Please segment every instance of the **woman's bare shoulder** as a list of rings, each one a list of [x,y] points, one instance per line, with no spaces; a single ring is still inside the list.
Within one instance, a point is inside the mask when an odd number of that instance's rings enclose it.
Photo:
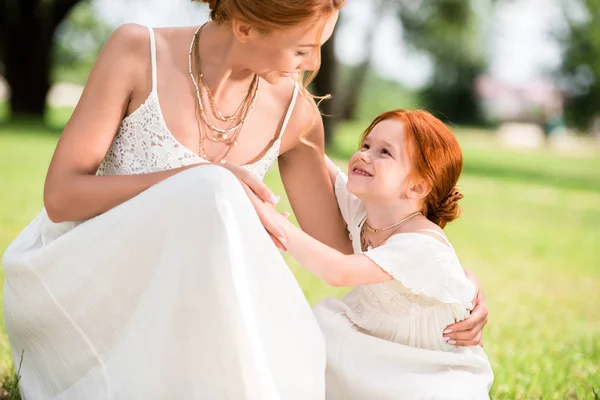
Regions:
[[[128,23],[120,26],[115,29],[107,41],[107,45],[120,50],[125,51],[133,55],[143,52],[148,47],[149,39],[149,34],[148,30],[145,26],[133,23]]]

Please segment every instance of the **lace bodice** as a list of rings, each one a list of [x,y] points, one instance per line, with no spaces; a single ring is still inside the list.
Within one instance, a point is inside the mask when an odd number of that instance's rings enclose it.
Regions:
[[[434,306],[441,303],[438,300],[413,293],[395,280],[386,283],[371,285],[366,285],[358,287],[345,296],[344,301],[357,313],[363,313],[365,307],[371,307],[378,310],[384,314],[389,316],[398,317],[417,313],[428,307]]]
[[[152,90],[145,102],[137,109],[123,120],[104,159],[98,169],[97,175],[126,175],[150,173],[196,164],[207,163],[203,158],[180,143],[172,134],[168,128],[163,116],[158,97],[156,75],[156,48],[153,30],[149,27],[152,62]],[[254,163],[242,166],[262,180],[273,165],[279,154],[281,138],[293,111],[299,89],[297,84],[282,127],[277,138],[261,159]]]
[[[108,151],[97,172],[98,175],[126,175],[150,173],[196,164],[208,162],[184,146],[170,133],[163,119],[156,92],[152,92],[145,102],[131,114],[123,120],[115,137]],[[243,166],[262,180],[273,165],[278,156],[281,139],[279,137],[262,158],[255,163]]]

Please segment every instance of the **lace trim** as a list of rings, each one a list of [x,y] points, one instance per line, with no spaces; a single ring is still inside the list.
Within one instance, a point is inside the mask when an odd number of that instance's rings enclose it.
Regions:
[[[169,131],[164,121],[156,93],[152,92],[142,105],[122,121],[118,131],[104,159],[98,169],[97,175],[128,175],[148,173],[208,162],[181,144]],[[254,163],[242,166],[262,180],[271,168],[279,154],[280,144],[279,137],[261,159]]]
[[[344,300],[353,311],[358,314],[363,314],[365,311],[364,307],[365,303],[387,315],[394,316],[404,316],[419,312],[426,308],[441,304],[438,300],[415,294],[408,292],[403,292],[387,286],[388,284],[380,285],[369,285],[356,288],[350,296]]]

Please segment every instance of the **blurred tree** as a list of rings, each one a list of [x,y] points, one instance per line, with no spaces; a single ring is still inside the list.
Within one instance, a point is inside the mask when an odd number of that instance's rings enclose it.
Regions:
[[[368,49],[368,53],[364,60],[357,66],[351,68],[348,81],[343,87],[345,88],[343,95],[344,102],[340,102],[341,118],[345,120],[350,120],[356,118],[360,98],[362,97],[370,68],[372,57],[371,51],[374,47],[375,30],[379,25],[384,14],[385,9],[394,5],[397,1],[389,0],[376,0],[373,2],[375,11],[373,17],[373,23],[370,24],[365,36],[364,43],[366,49]]]
[[[56,43],[53,55],[52,69],[53,81],[57,82],[70,82],[84,85],[90,72],[98,55],[113,29],[109,24],[98,18],[94,11],[91,0],[82,0],[59,27],[56,33]]]
[[[339,68],[334,52],[335,40],[335,32],[327,43],[321,48],[321,68],[311,85],[311,91],[318,96],[333,95],[337,94],[337,75]],[[321,103],[319,108],[324,117],[323,119],[325,134],[325,142],[326,146],[330,145],[332,141],[335,128],[338,119],[336,116],[336,100],[326,100]]]
[[[563,59],[560,73],[566,84],[567,94],[569,98],[566,113],[567,121],[577,127],[584,129],[590,129],[596,118],[600,118],[600,22],[600,0],[580,0],[576,3],[570,1],[562,1],[568,28],[561,38],[564,50]]]
[[[398,16],[402,24],[406,42],[418,51],[426,53],[432,59],[433,71],[432,78],[420,94],[425,107],[439,116],[454,123],[478,123],[482,121],[475,90],[475,81],[478,75],[484,71],[487,65],[484,43],[484,17],[490,10],[485,7],[492,5],[493,1],[485,2],[478,0],[443,0],[435,2],[426,1],[410,2],[406,1],[398,10]]]
[[[335,99],[323,101],[320,106],[324,124],[326,147],[331,144],[336,125],[341,120],[352,119],[365,84],[371,59],[370,54],[360,66],[349,69],[341,68],[335,54],[336,29],[332,36],[321,49],[321,66],[318,74],[311,87],[314,92],[321,95],[331,94]],[[367,32],[366,47],[371,48],[374,32],[374,27]],[[383,3],[396,0],[376,0],[376,9],[381,11]],[[343,23],[345,13],[341,12],[340,19]]]
[[[457,123],[475,123],[480,121],[480,113],[474,90],[475,78],[486,68],[486,56],[483,41],[483,15],[490,12],[486,8],[496,0],[477,1],[453,0],[430,1],[418,0],[376,0],[373,4],[375,11],[365,38],[365,47],[372,50],[375,31],[385,15],[396,14],[401,24],[405,42],[419,52],[427,54],[432,61],[433,71],[431,82],[421,91],[420,96],[425,106],[445,118]],[[340,119],[355,119],[358,114],[359,101],[364,90],[372,58],[370,53],[361,64],[350,69],[349,74],[343,74],[343,82],[336,86],[340,89],[331,93],[336,94],[336,107],[333,113]],[[336,67],[328,64],[324,60],[321,70],[326,71]]]
[[[45,109],[46,97],[50,87],[50,73],[55,33],[60,24],[66,17],[79,0],[0,0],[0,60],[3,64],[4,74],[11,91],[10,103],[12,115],[43,115]]]

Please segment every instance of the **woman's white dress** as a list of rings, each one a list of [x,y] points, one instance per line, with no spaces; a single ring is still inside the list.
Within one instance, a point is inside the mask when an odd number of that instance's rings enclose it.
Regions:
[[[21,392],[26,400],[53,399],[204,399],[303,400],[324,398],[325,352],[322,334],[307,302],[288,267],[266,233],[237,178],[225,169],[214,165],[201,165],[173,176],[99,216],[83,222],[52,223],[44,210],[5,251],[3,262],[6,278],[4,289],[4,312],[6,328],[17,366],[23,353]],[[183,146],[171,135],[162,117],[156,87],[156,53],[153,33],[150,29],[153,77],[153,88],[146,102],[124,120],[97,174],[143,174],[203,162],[198,156]],[[262,179],[278,156],[281,134],[261,160],[245,167]],[[281,133],[289,119],[298,91],[296,87]]]
[[[388,282],[356,287],[341,299],[326,298],[315,307],[314,312],[325,335],[327,356],[326,388],[328,400],[466,399],[487,399],[493,380],[493,374],[488,360],[481,347],[458,347],[442,342],[442,333],[448,325],[466,318],[474,295],[474,287],[466,277],[453,248],[428,235],[420,233],[405,233],[392,236],[384,245],[363,253],[395,278]],[[366,211],[361,201],[346,190],[347,177],[339,171],[335,185],[336,195],[343,215],[348,225],[355,253],[361,253],[360,230],[366,216]]]

